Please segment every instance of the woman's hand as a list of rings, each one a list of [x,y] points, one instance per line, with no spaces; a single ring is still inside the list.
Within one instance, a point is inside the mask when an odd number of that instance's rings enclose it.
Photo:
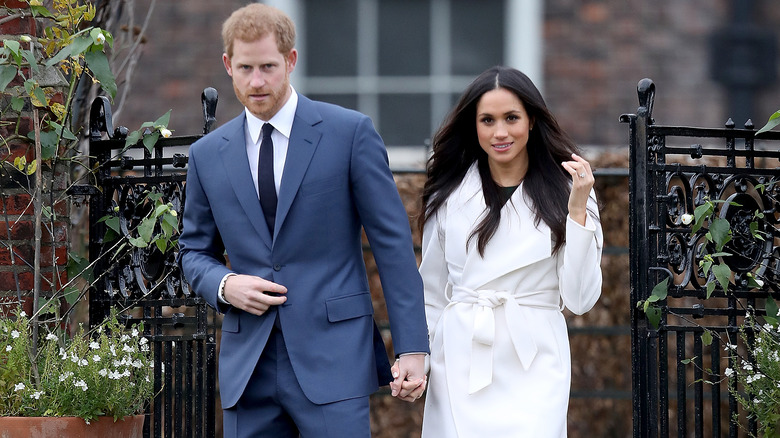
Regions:
[[[584,226],[586,219],[586,208],[589,195],[594,184],[594,178],[590,164],[584,158],[572,153],[572,160],[562,162],[562,166],[572,175],[572,188],[568,203],[569,214],[573,220]]]
[[[395,380],[389,384],[393,396],[408,402],[413,402],[420,398],[425,390],[427,385],[427,376],[417,377],[413,377],[410,373],[402,377],[400,374],[401,371],[400,360],[396,360],[391,369],[392,374]],[[402,359],[410,357],[408,356],[402,356]]]

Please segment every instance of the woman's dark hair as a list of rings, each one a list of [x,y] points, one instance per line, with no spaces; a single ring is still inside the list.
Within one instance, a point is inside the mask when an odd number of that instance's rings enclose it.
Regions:
[[[476,109],[480,98],[490,90],[505,89],[515,94],[523,104],[529,117],[533,122],[533,128],[529,133],[527,148],[529,161],[528,169],[523,181],[523,189],[535,218],[535,226],[542,221],[551,229],[555,242],[553,253],[557,252],[565,242],[565,226],[571,182],[571,176],[560,164],[571,159],[571,153],[577,153],[577,146],[560,127],[555,118],[548,109],[541,94],[529,78],[518,70],[501,66],[495,66],[480,74],[466,89],[453,109],[433,137],[433,153],[427,163],[427,176],[422,195],[423,212],[418,219],[420,229],[443,206],[447,199],[460,183],[473,163],[477,162],[486,204],[486,214],[469,238],[477,237],[477,245],[480,255],[484,255],[485,247],[496,231],[500,220],[500,212],[503,205],[500,195],[500,189],[491,176],[488,164],[487,155],[479,145],[476,129],[477,120]]]

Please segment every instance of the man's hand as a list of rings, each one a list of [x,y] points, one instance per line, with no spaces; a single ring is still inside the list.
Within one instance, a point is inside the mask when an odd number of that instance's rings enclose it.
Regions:
[[[265,313],[271,306],[283,304],[287,299],[285,295],[277,296],[277,294],[285,294],[287,291],[286,287],[269,281],[259,277],[247,275],[235,275],[227,278],[224,289],[225,299],[234,307],[259,316]]]
[[[425,353],[419,354],[409,354],[401,356],[394,364],[391,369],[394,379],[390,384],[392,395],[402,400],[409,402],[413,402],[421,397],[426,388],[427,382],[427,377],[425,374]]]

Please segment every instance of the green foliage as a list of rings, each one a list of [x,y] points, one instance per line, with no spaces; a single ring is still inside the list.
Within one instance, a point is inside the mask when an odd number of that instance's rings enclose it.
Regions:
[[[760,435],[764,437],[780,438],[780,327],[776,322],[759,325],[754,317],[746,324],[756,336],[751,344],[744,326],[740,331],[740,335],[746,344],[752,345],[752,357],[747,360],[736,355],[736,348],[730,348],[736,364],[735,369],[727,369],[724,373],[728,376],[735,376],[737,380],[743,387],[743,391],[731,391],[747,414],[758,422]],[[773,307],[777,310],[777,304],[770,298]],[[774,317],[775,321],[779,315],[775,312]]]
[[[148,340],[142,336],[143,324],[125,329],[114,314],[93,332],[88,333],[79,328],[75,336],[68,338],[54,325],[55,330],[40,338],[36,356],[32,358],[31,337],[31,320],[22,312],[18,312],[13,317],[0,317],[0,416],[77,416],[89,421],[101,416],[111,416],[116,419],[142,412],[145,403],[153,398],[153,359]]]
[[[771,115],[767,123],[755,133],[758,135],[762,133],[770,130],[779,125],[780,125],[780,109]]]
[[[167,137],[171,136],[171,131],[167,128],[170,118],[171,110],[170,110],[153,122],[145,122],[141,125],[140,129],[130,132],[126,138],[125,145],[125,149],[135,144],[143,138],[143,143],[146,149],[151,153],[156,143],[160,136]]]

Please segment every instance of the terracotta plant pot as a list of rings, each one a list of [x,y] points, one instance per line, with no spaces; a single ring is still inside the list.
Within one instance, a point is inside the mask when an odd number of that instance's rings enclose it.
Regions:
[[[76,417],[0,417],[0,438],[104,438],[108,437],[117,438],[142,438],[145,415],[135,415],[114,421],[113,417],[101,417],[87,425],[83,419]]]

